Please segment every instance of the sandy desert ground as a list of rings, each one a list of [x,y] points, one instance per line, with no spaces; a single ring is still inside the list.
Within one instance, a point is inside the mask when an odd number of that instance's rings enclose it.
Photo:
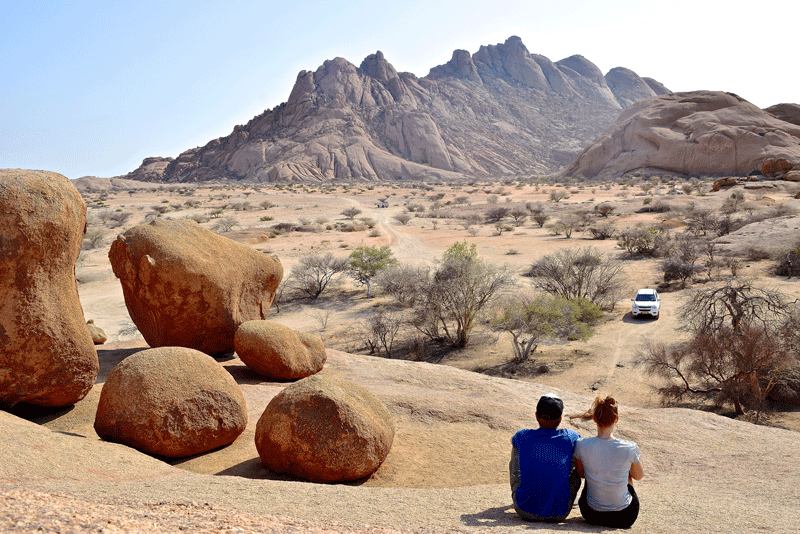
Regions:
[[[687,408],[663,408],[654,388],[659,382],[633,365],[643,339],[680,340],[679,308],[692,289],[710,284],[701,280],[684,289],[664,292],[661,320],[632,320],[629,300],[636,289],[660,284],[659,259],[627,260],[624,268],[629,290],[587,341],[548,345],[537,350],[535,365],[547,364],[551,371],[540,375],[532,365],[513,372],[510,340],[480,324],[466,349],[444,353],[404,353],[413,362],[368,356],[360,326],[388,296],[366,297],[366,291],[346,279],[316,300],[287,300],[268,317],[292,328],[321,335],[330,356],[323,371],[369,386],[390,407],[398,430],[390,456],[372,478],[353,485],[314,485],[278,476],[261,467],[252,443],[254,425],[269,400],[285,385],[267,382],[250,372],[235,355],[220,360],[245,391],[251,425],[234,444],[206,455],[164,463],[123,446],[100,441],[91,428],[104,377],[122,359],[146,346],[128,317],[119,283],[111,272],[106,253],[114,237],[161,207],[161,217],[203,216],[221,208],[220,217],[235,217],[239,226],[223,234],[279,257],[288,275],[303,254],[328,252],[345,257],[357,245],[389,245],[400,262],[432,264],[456,240],[475,244],[483,260],[508,265],[520,274],[533,260],[564,247],[594,246],[613,258],[621,256],[615,240],[593,240],[577,231],[569,240],[529,221],[499,236],[491,224],[466,229],[455,219],[426,217],[437,195],[443,211],[480,213],[493,204],[512,206],[541,201],[553,217],[608,201],[616,207],[609,221],[621,228],[666,218],[665,224],[680,230],[681,221],[670,215],[691,204],[717,210],[732,191],[708,192],[708,185],[700,185],[701,195],[668,195],[669,184],[657,185],[645,195],[641,186],[613,184],[563,186],[484,183],[457,186],[369,185],[184,185],[123,184],[122,188],[103,190],[112,184],[98,179],[83,194],[89,208],[89,229],[103,232],[103,243],[82,253],[76,269],[84,315],[106,331],[110,340],[98,349],[102,369],[94,390],[73,408],[53,411],[22,408],[14,412],[30,422],[0,412],[6,432],[0,438],[3,451],[21,447],[11,461],[0,466],[0,526],[8,531],[111,532],[445,532],[600,531],[585,524],[576,508],[563,525],[531,525],[518,520],[510,507],[507,472],[508,441],[515,430],[531,424],[531,407],[542,393],[556,391],[565,399],[568,413],[583,411],[596,393],[613,393],[625,407],[618,435],[639,442],[646,454],[646,475],[640,493],[648,504],[633,532],[798,532],[796,452],[800,422],[797,411],[777,414],[767,427]],[[755,246],[782,251],[800,238],[800,217],[788,215],[725,237],[721,246],[736,252]],[[800,209],[794,183],[737,185],[753,211],[781,204]],[[271,225],[282,222],[328,225],[347,222],[341,212],[353,205],[375,221],[373,230],[294,232],[269,237]],[[800,298],[798,283],[770,276],[771,261],[747,262],[738,275]],[[404,226],[393,219],[409,202],[425,205],[427,210]],[[671,204],[673,211],[662,214],[636,213],[648,197]],[[108,214],[132,212],[123,226],[111,228]],[[551,191],[567,189],[570,197],[557,203],[547,201]],[[592,433],[591,424],[565,423],[585,436]],[[530,280],[518,275],[516,291],[530,289]],[[467,195],[469,205],[452,206],[452,199]],[[255,209],[237,211],[233,206],[246,201]],[[380,199],[387,199],[389,208],[376,208]],[[217,218],[201,223],[212,228]]]
[[[211,186],[158,185],[133,182],[130,187],[83,193],[89,207],[89,229],[104,233],[99,247],[83,252],[76,268],[84,314],[107,332],[110,343],[140,338],[127,314],[120,285],[112,273],[106,254],[112,240],[127,227],[144,222],[156,210],[165,210],[161,217],[203,216],[222,209],[222,213],[201,224],[212,229],[220,218],[233,218],[239,225],[221,234],[278,257],[288,277],[300,256],[329,253],[345,258],[357,245],[390,245],[395,257],[402,263],[434,265],[448,247],[459,240],[476,244],[480,257],[489,262],[508,265],[517,273],[515,291],[532,291],[530,279],[520,275],[534,260],[563,248],[592,247],[622,262],[628,291],[605,317],[590,340],[539,347],[529,371],[545,363],[552,371],[543,375],[520,370],[516,377],[588,394],[598,391],[612,392],[627,403],[648,408],[661,405],[652,388],[660,383],[632,365],[644,339],[656,339],[670,344],[681,336],[678,310],[690,291],[714,284],[698,276],[698,282],[683,289],[662,292],[663,312],[659,321],[633,319],[630,315],[630,299],[639,287],[656,287],[662,282],[661,259],[627,259],[614,239],[594,240],[588,232],[575,231],[569,240],[546,227],[567,213],[588,212],[594,222],[608,222],[620,229],[661,222],[678,233],[684,229],[679,211],[689,206],[717,211],[734,191],[742,192],[748,210],[766,210],[781,204],[796,210],[800,203],[794,196],[800,185],[783,182],[754,183],[712,192],[709,184],[698,184],[691,195],[669,195],[678,183],[642,181],[638,184],[601,183],[567,186],[490,183],[422,185],[418,184],[267,185],[216,184]],[[352,279],[343,276],[316,300],[284,298],[278,314],[274,305],[268,319],[320,336],[328,348],[367,355],[362,326],[380,305],[392,301],[378,292],[368,300],[365,289],[354,285]],[[442,355],[424,351],[404,356],[510,377],[507,365],[514,357],[510,339],[479,324],[468,347]],[[787,249],[800,239],[800,216],[788,216],[753,225],[718,240],[721,250],[742,253],[752,246],[773,253]],[[530,219],[499,236],[493,224],[478,224],[466,230],[456,217],[500,206],[513,208],[541,202],[551,217],[543,228]],[[745,262],[737,276],[800,298],[798,283],[770,275],[772,260]],[[352,231],[324,228],[350,222],[341,212],[353,206],[362,211],[354,220],[372,219],[375,227]],[[271,227],[279,223],[305,224],[320,231],[291,232],[270,237]],[[668,204],[673,210],[663,213],[638,213],[647,198]],[[123,226],[114,229],[100,220],[120,210],[133,214]],[[406,212],[410,203],[425,207],[404,226],[392,217]],[[616,208],[605,221],[592,210],[600,203],[610,203]],[[569,197],[556,203],[547,200],[553,191],[565,191]],[[437,201],[441,212],[454,218],[430,218]],[[401,340],[420,336],[408,329],[397,337]],[[111,186],[97,179],[89,183],[96,188]],[[386,199],[389,208],[377,208],[378,201]],[[469,204],[454,204],[464,197]],[[246,202],[251,209],[240,210]]]

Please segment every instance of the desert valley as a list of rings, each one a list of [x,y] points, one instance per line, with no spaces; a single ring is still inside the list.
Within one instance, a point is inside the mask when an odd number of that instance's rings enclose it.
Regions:
[[[632,532],[800,532],[797,449],[800,439],[800,371],[781,374],[781,398],[748,405],[737,414],[729,398],[716,404],[711,396],[686,396],[671,402],[658,391],[671,383],[642,364],[648,342],[674,346],[689,339],[687,304],[698,294],[730,283],[782,293],[789,309],[800,299],[800,286],[788,258],[797,258],[800,248],[800,128],[795,104],[763,111],[730,92],[673,93],[656,81],[622,68],[605,76],[581,55],[557,62],[529,53],[518,37],[471,55],[462,50],[424,78],[396,72],[379,51],[357,67],[337,57],[313,72],[302,71],[288,101],[223,137],[173,158],[150,157],[128,175],[111,178],[86,177],[71,181],[87,206],[85,235],[74,273],[84,318],[103,330],[106,340],[96,346],[100,372],[86,396],[73,405],[50,408],[22,402],[0,412],[0,530],[11,532],[441,532],[604,531],[585,523],[576,507],[564,524],[542,525],[522,522],[512,510],[508,480],[509,440],[516,430],[536,425],[532,412],[540,395],[554,391],[564,399],[567,414],[584,412],[598,393],[613,393],[622,405],[618,436],[638,442],[646,475],[637,486],[643,510]],[[385,404],[394,422],[394,440],[384,462],[370,477],[342,484],[314,484],[264,467],[254,444],[257,423],[269,402],[292,382],[259,376],[233,351],[212,356],[236,381],[246,400],[246,428],[232,444],[190,457],[166,458],[100,438],[93,423],[111,369],[149,346],[134,322],[108,254],[118,236],[138,226],[183,219],[281,262],[284,274],[266,319],[321,339],[328,357],[319,375],[347,379],[369,390]],[[433,271],[459,242],[473,247],[481,261],[509,272],[508,283],[481,309],[463,347],[432,339],[413,324],[414,309],[396,298],[385,279],[376,276],[369,291],[342,269],[315,295],[308,295],[298,276],[309,257],[345,260],[360,247],[387,247],[399,265]],[[525,360],[515,359],[514,338],[496,320],[512,299],[545,294],[530,271],[538,261],[572,251],[588,252],[618,269],[617,286],[603,298],[602,313],[585,336],[546,336]],[[658,319],[632,317],[631,300],[639,288],[657,288],[662,300]],[[379,317],[391,317],[395,327],[388,339],[374,337]],[[566,419],[563,425],[589,437],[594,424]],[[638,249],[629,240],[644,233],[654,239]],[[685,252],[683,276],[668,263]],[[5,170],[6,178],[28,171]]]

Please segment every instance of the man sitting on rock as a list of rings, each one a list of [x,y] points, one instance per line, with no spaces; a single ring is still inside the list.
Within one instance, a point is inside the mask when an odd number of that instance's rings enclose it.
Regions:
[[[531,521],[562,522],[571,511],[581,482],[573,461],[574,444],[580,439],[576,431],[557,428],[562,419],[563,401],[554,394],[546,394],[537,402],[536,417],[539,429],[524,429],[517,432],[512,439],[512,452],[510,464],[510,479],[514,508],[521,518]]]

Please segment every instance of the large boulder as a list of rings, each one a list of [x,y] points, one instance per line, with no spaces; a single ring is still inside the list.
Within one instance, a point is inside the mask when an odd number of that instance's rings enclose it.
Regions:
[[[386,406],[368,390],[361,386],[343,379],[328,376],[314,375],[290,385],[272,399],[258,421],[255,433],[255,444],[263,464],[276,473],[287,473],[312,482],[337,482],[361,479],[375,472],[389,453],[394,437],[394,426],[391,415]]]
[[[168,457],[184,457],[209,451],[231,443],[243,432],[247,424],[246,402],[243,393],[231,375],[213,358],[196,350],[180,347],[162,347],[138,352],[123,360],[110,372],[102,389],[94,424],[95,431],[103,439],[124,444],[150,454]]]
[[[55,407],[73,404],[83,398],[93,386],[98,372],[98,360],[92,339],[86,326],[75,279],[75,263],[79,255],[86,226],[86,206],[76,189],[66,177],[52,172],[11,169],[1,169],[0,177],[0,406],[11,406],[19,402]]]
[[[320,371],[323,367],[327,357],[324,346],[319,336],[293,330],[286,326],[271,321],[257,320],[243,323],[237,330],[234,339],[235,350],[241,360],[250,368],[259,374],[270,378],[282,380],[295,380],[307,377]]]
[[[793,165],[800,163],[800,127],[777,118],[734,94],[714,91],[695,91],[683,93],[671,93],[640,100],[624,111],[610,128],[586,147],[564,172],[564,176],[603,177],[615,177],[634,170],[651,169],[654,174],[663,171],[690,174],[744,176],[757,169],[765,162],[783,158]]]
[[[114,273],[120,279],[127,308],[133,321],[150,347],[179,346],[197,349],[208,354],[233,352],[235,331],[243,322],[265,318],[283,274],[283,269],[279,261],[247,246],[218,235],[190,220],[156,221],[134,227],[117,237],[110,249],[109,256]]]

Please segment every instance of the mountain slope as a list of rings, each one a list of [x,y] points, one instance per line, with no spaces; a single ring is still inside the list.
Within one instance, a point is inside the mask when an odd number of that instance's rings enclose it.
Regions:
[[[174,182],[238,179],[258,181],[348,179],[373,180],[438,179],[548,173],[568,164],[582,147],[610,125],[621,110],[640,97],[653,96],[665,87],[654,80],[644,80],[628,69],[612,69],[612,84],[593,63],[578,55],[556,62],[529,52],[519,37],[512,37],[502,44],[483,46],[474,55],[457,49],[448,63],[433,68],[426,78],[395,70],[380,52],[369,56],[357,67],[341,57],[326,61],[315,71],[300,71],[288,101],[234,128],[231,134],[180,154],[177,158],[148,158],[125,178],[147,181]]]

